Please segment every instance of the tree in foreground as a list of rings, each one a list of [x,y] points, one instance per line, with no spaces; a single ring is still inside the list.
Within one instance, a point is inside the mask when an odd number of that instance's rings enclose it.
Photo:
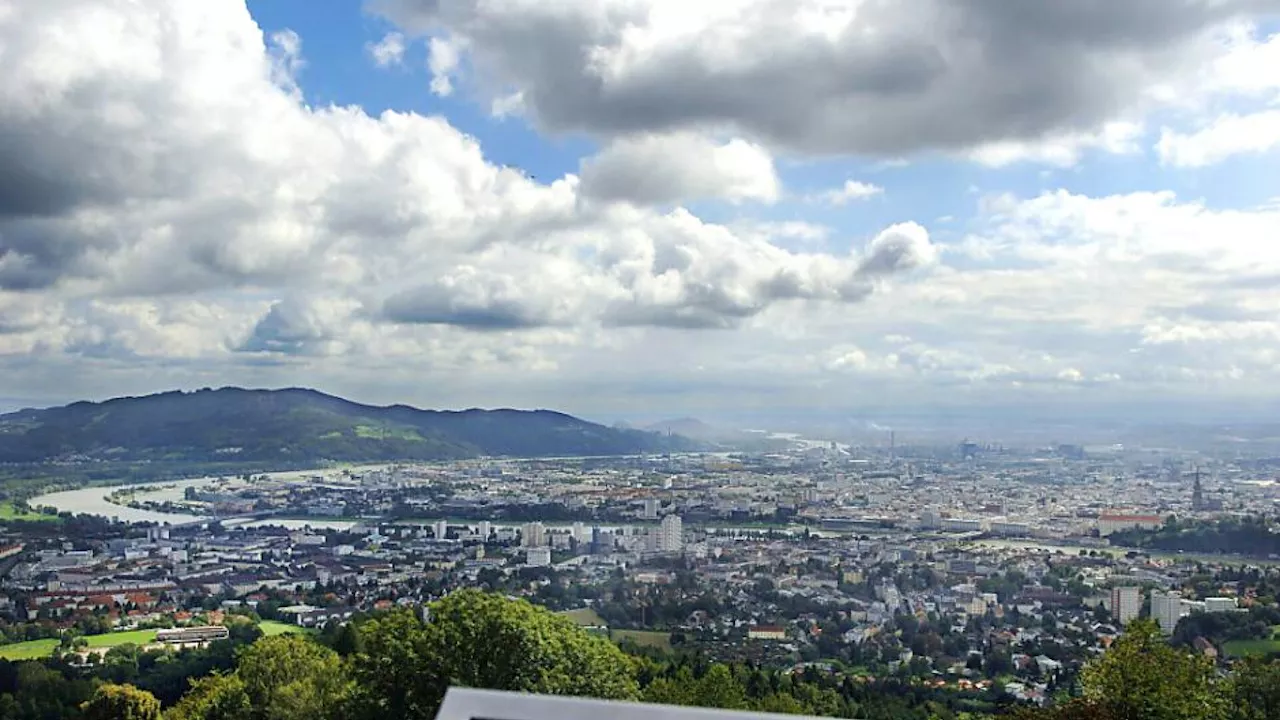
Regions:
[[[236,671],[252,706],[263,711],[264,717],[281,720],[302,719],[310,720],[334,716],[336,706],[344,702],[350,688],[343,672],[340,659],[335,652],[305,637],[296,635],[282,635],[257,641],[241,657]]]
[[[243,653],[233,674],[216,675],[194,682],[190,691],[168,714],[169,720],[320,720],[345,717],[345,707],[351,695],[352,687],[338,655],[308,638],[295,635],[282,635],[258,640]]]
[[[84,720],[161,720],[160,701],[150,693],[139,689],[131,685],[103,684],[96,689],[92,697],[81,706]]]
[[[1250,657],[1238,663],[1233,669],[1232,677],[1229,685],[1233,710],[1231,716],[1233,720],[1269,720],[1280,717],[1280,663],[1257,657]]]
[[[1116,710],[1105,702],[1080,698],[1048,709],[1016,708],[1012,714],[1013,720],[1123,720],[1124,716],[1117,714]]]
[[[688,665],[683,667],[671,677],[658,678],[649,684],[643,695],[645,702],[674,705],[685,705],[729,709],[745,709],[749,706],[745,687],[734,676],[730,666],[715,663],[701,678],[695,679]],[[771,701],[776,706],[780,707],[786,704],[780,695]],[[794,708],[803,706],[788,694],[787,699],[794,703]],[[801,709],[794,712],[805,712]]]
[[[462,590],[430,605],[430,622],[425,623],[409,611],[399,611],[362,625],[360,634],[364,649],[352,656],[352,675],[358,687],[361,714],[371,718],[432,718],[449,686],[458,686],[613,699],[634,699],[639,695],[632,660],[608,640],[590,635],[567,619],[522,600],[514,600],[473,590]]]
[[[1173,648],[1166,643],[1155,623],[1150,621],[1135,621],[1104,655],[1084,669],[1082,679],[1085,697],[1095,703],[1105,704],[1117,719],[1166,720],[1221,720],[1227,718],[1230,704],[1219,686],[1215,667],[1210,659]]]
[[[1086,666],[1081,677],[1084,697],[1054,708],[1043,710],[1023,709],[1015,712],[1015,718],[1029,720],[1229,720],[1232,705],[1224,683],[1218,678],[1213,662],[1205,657],[1173,648],[1164,639],[1154,622],[1143,620],[1132,623],[1106,653]]]
[[[249,720],[252,714],[252,707],[243,683],[237,675],[233,674],[215,674],[193,681],[189,691],[178,704],[166,712],[166,720]]]

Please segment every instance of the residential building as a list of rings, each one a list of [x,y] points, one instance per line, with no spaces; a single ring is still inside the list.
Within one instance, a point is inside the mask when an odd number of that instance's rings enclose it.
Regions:
[[[1111,588],[1110,608],[1113,618],[1123,627],[1139,616],[1142,604],[1141,588],[1134,586],[1120,586]]]
[[[156,641],[167,644],[178,644],[203,643],[229,638],[229,632],[227,627],[219,625],[208,626],[181,628],[161,629],[156,631]]]
[[[1098,516],[1097,524],[1099,535],[1104,537],[1119,531],[1135,529],[1159,529],[1163,524],[1163,519],[1155,515],[1141,515],[1105,513]]]
[[[748,628],[748,638],[762,640],[786,640],[786,632],[784,628],[776,626],[756,626]]]
[[[1028,524],[1019,522],[1001,521],[992,521],[989,527],[992,534],[1011,537],[1024,537],[1031,534],[1031,529]]]
[[[943,517],[938,511],[930,509],[924,511],[921,515],[920,524],[923,529],[938,529],[942,527]]]
[[[522,529],[521,542],[522,546],[528,548],[541,547],[547,544],[545,526],[540,522],[531,522],[524,525]]]
[[[664,517],[661,524],[658,549],[662,552],[674,553],[683,551],[683,537],[682,518],[677,515],[669,515]]]
[[[983,526],[981,521],[976,519],[952,518],[943,521],[943,529],[949,532],[977,532],[983,530]]]
[[[545,567],[551,565],[551,547],[540,546],[538,547],[530,547],[526,549],[526,564],[531,567]]]
[[[1225,597],[1212,597],[1204,599],[1204,608],[1206,612],[1229,612],[1237,609],[1237,602],[1235,598]]]
[[[1180,593],[1175,591],[1167,592],[1151,591],[1151,617],[1156,621],[1163,632],[1170,635],[1176,627],[1179,620],[1186,615],[1190,614],[1191,605],[1182,598]]]

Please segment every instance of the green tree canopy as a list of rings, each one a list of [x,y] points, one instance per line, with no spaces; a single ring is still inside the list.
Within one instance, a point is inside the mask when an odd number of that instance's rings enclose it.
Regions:
[[[308,638],[295,635],[281,635],[258,640],[241,655],[235,672],[229,675],[215,675],[194,682],[191,690],[169,713],[169,720],[321,720],[345,717],[346,704],[351,694],[352,684],[337,653]]]
[[[150,693],[139,689],[131,685],[108,684],[99,685],[90,699],[81,706],[84,720],[161,720],[160,701]]]
[[[1219,720],[1228,717],[1229,703],[1217,684],[1217,676],[1212,660],[1169,647],[1153,621],[1134,621],[1103,656],[1086,667],[1081,676],[1086,699],[1109,707],[1112,716],[1120,720]]]
[[[257,717],[273,720],[312,720],[333,716],[346,697],[349,686],[338,654],[308,638],[296,635],[281,635],[256,641],[241,657],[236,671]]]
[[[512,600],[474,590],[462,590],[430,606],[430,622],[424,623],[409,611],[400,611],[363,625],[360,635],[365,648],[352,656],[352,674],[360,690],[364,714],[373,717],[432,718],[449,685],[495,689],[616,699],[634,699],[639,695],[632,660],[607,640],[591,636],[567,619],[522,600]]]
[[[695,705],[699,702],[697,682],[688,666],[682,666],[673,677],[660,677],[653,680],[645,689],[643,696],[644,702],[673,705]]]
[[[698,682],[693,704],[705,707],[732,709],[741,709],[747,707],[745,687],[733,676],[731,669],[726,665],[716,663]]]
[[[215,674],[193,681],[190,690],[177,705],[166,712],[166,720],[249,720],[252,715],[252,708],[244,684],[236,674]]]
[[[1258,657],[1250,657],[1235,665],[1229,687],[1231,698],[1233,720],[1269,720],[1280,717],[1280,662],[1268,661]]]
[[[423,654],[426,642],[425,624],[411,611],[404,608],[366,623],[361,628],[362,650],[350,657],[351,672],[357,687],[357,704],[362,706],[363,715],[370,718],[432,718],[441,698],[434,683],[421,674],[426,664]]]

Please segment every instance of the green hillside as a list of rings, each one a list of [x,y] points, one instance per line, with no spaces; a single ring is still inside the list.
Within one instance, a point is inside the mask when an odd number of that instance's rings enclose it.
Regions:
[[[293,464],[314,461],[435,460],[485,456],[606,455],[693,449],[693,441],[635,430],[614,429],[552,411],[494,410],[433,411],[401,405],[380,407],[359,404],[308,389],[260,390],[226,388],[119,398],[99,403],[80,402],[61,407],[22,411],[0,416],[0,463],[39,463],[53,460],[227,462],[276,462]]]

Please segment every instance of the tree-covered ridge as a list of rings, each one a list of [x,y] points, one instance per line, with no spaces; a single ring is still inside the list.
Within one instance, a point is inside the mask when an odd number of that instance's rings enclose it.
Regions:
[[[98,403],[80,402],[57,408],[26,410],[0,416],[0,463],[35,463],[58,459],[215,462],[219,461],[296,463],[313,461],[438,460],[490,455],[503,456],[605,455],[688,449],[695,445],[686,439],[639,431],[610,428],[548,410],[521,411],[513,409],[445,411],[423,410],[402,405],[379,407],[359,404],[308,389],[256,390],[224,388],[120,398]]]

